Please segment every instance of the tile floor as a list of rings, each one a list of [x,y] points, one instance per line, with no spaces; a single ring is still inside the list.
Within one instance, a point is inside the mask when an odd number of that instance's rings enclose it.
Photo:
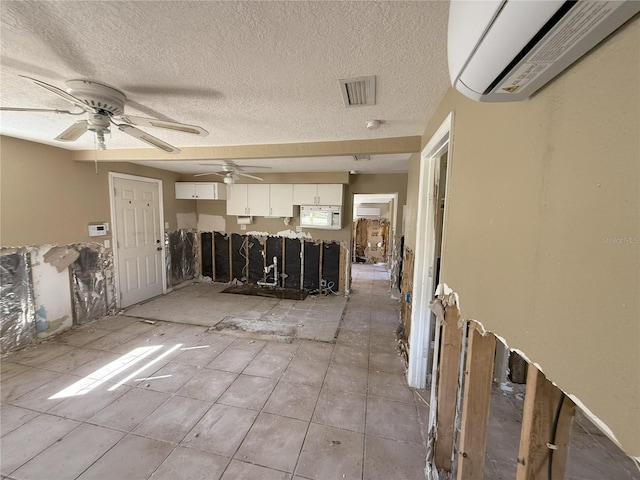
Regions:
[[[243,479],[357,479],[422,479],[425,454],[422,429],[428,410],[405,384],[403,365],[395,350],[395,331],[398,321],[398,303],[388,297],[388,274],[379,266],[360,266],[354,270],[353,294],[347,305],[335,344],[302,339],[287,343],[235,336],[224,332],[208,332],[206,327],[163,322],[152,325],[127,316],[106,318],[59,336],[56,340],[14,354],[2,360],[1,404],[1,475],[11,479],[130,479]]]
[[[126,309],[124,315],[133,317],[212,327],[221,331],[229,330],[246,331],[256,334],[257,338],[261,335],[289,341],[293,338],[333,342],[347,301],[344,296],[308,296],[304,301],[286,300],[256,296],[221,293],[229,285],[216,283],[194,283],[176,290],[168,294]]]

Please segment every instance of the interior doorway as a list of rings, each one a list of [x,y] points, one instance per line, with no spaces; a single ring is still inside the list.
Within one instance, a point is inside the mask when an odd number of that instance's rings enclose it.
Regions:
[[[446,202],[448,181],[450,174],[452,147],[453,113],[450,113],[424,148],[421,155],[418,201],[418,215],[416,233],[416,247],[413,280],[412,313],[409,343],[409,361],[407,379],[410,386],[416,388],[425,388],[433,360],[432,341],[435,319],[429,308],[429,303],[434,297],[435,290],[441,280],[441,271],[445,261],[445,253],[443,248],[445,244],[447,207]]]
[[[373,264],[384,263],[390,266],[396,240],[398,208],[398,193],[384,193],[382,194],[353,194],[353,200],[352,237],[353,241],[352,250],[352,263],[368,263]]]
[[[114,262],[115,266],[117,295],[116,301],[119,308],[123,308],[162,294],[166,292],[166,272],[164,268],[165,260],[163,230],[162,181],[154,179],[110,172],[109,177],[113,238]]]

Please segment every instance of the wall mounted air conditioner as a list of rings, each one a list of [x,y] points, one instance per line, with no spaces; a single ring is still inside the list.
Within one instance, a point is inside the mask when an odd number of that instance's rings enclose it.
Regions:
[[[357,206],[355,210],[356,210],[356,217],[360,217],[369,216],[379,217],[381,212],[381,209],[377,207],[361,207]]]
[[[448,35],[448,62],[452,85],[470,99],[488,102],[517,101],[526,99],[578,59],[640,11],[640,1],[634,0],[621,1],[493,0],[476,1],[462,0],[452,0],[450,5]]]

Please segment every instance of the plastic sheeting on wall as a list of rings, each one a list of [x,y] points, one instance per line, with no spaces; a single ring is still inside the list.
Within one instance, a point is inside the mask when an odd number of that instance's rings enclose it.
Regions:
[[[1,314],[0,323],[0,353],[5,353],[23,348],[36,342],[36,336],[34,302],[30,269],[30,252],[20,249],[0,253],[0,310]]]
[[[206,232],[201,234],[201,274],[212,279],[214,278],[213,265],[213,236],[211,232]]]
[[[179,229],[179,230],[165,234],[167,281],[168,287],[177,285],[186,280],[192,279],[196,277],[198,270],[198,253],[197,240],[198,236],[196,232],[192,230]]]
[[[107,296],[107,281],[105,273],[105,267],[110,261],[110,256],[101,245],[74,245],[80,255],[70,266],[73,309],[75,324],[82,324],[106,315],[110,312]]]

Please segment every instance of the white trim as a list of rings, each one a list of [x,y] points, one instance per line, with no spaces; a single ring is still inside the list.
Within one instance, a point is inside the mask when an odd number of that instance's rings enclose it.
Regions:
[[[115,210],[114,181],[117,178],[153,183],[158,186],[159,214],[159,218],[162,247],[161,256],[162,288],[163,294],[167,294],[166,267],[166,255],[164,243],[164,209],[163,184],[162,180],[152,178],[114,172],[109,172],[108,177],[112,235],[112,246],[114,257],[114,277],[116,293],[116,306],[119,310],[121,302],[120,282],[118,268],[118,251],[116,214]]]
[[[415,248],[412,305],[411,330],[409,340],[409,357],[407,379],[409,386],[416,388],[425,388],[429,369],[429,360],[431,329],[431,312],[428,306],[436,286],[433,283],[433,263],[436,241],[434,227],[434,182],[439,172],[439,160],[444,152],[449,151],[446,182],[448,184],[451,161],[451,139],[453,127],[453,112],[451,112],[436,131],[422,151],[420,161],[420,177],[419,181],[417,223]],[[447,213],[445,201],[444,223],[446,221]]]

